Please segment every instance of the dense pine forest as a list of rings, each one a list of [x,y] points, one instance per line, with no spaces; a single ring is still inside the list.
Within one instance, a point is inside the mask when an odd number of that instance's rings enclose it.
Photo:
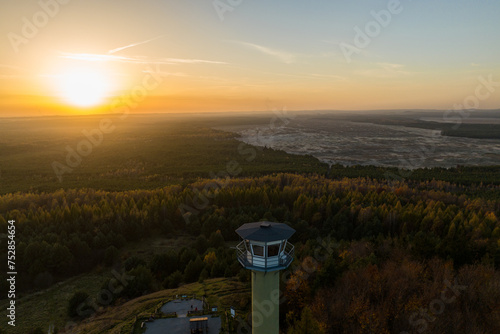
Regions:
[[[270,176],[200,180],[185,186],[176,185],[153,190],[136,190],[112,192],[89,189],[63,190],[47,193],[14,193],[0,196],[0,232],[7,233],[7,221],[13,219],[17,221],[17,256],[20,292],[27,293],[48,287],[64,279],[101,267],[122,265],[128,273],[138,278],[117,296],[125,300],[158,290],[213,277],[236,277],[243,282],[249,282],[248,273],[237,263],[234,251],[228,246],[238,239],[234,229],[245,223],[262,220],[285,222],[298,231],[290,241],[296,245],[296,260],[282,276],[282,331],[293,333],[304,333],[301,328],[308,327],[327,333],[492,333],[500,331],[500,211],[499,184],[474,183],[465,185],[443,181],[403,181],[368,178],[345,178],[312,174],[275,174]],[[148,261],[135,257],[119,257],[120,250],[128,243],[158,235],[189,237],[193,241],[176,251],[156,255]]]

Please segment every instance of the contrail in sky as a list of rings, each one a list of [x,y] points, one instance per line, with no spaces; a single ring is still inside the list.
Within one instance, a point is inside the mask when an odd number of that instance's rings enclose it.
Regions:
[[[147,43],[165,36],[158,36],[154,38],[153,38],[143,41],[131,44],[121,47],[113,49],[109,51],[108,50],[108,54],[112,54],[125,49],[139,45]]]

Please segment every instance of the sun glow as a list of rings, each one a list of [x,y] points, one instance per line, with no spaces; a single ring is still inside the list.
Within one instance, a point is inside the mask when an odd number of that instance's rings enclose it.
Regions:
[[[58,76],[58,93],[63,100],[72,105],[80,107],[92,107],[103,103],[111,91],[112,90],[110,76],[103,72],[92,68],[74,68],[66,71]]]

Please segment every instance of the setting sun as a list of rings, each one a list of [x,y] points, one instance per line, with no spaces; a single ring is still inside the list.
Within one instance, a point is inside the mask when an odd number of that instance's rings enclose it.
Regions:
[[[74,69],[71,69],[59,76],[58,85],[58,89],[60,97],[69,104],[80,107],[89,107],[98,105],[104,102],[111,89],[111,84],[108,76],[102,72],[89,68],[78,68]]]

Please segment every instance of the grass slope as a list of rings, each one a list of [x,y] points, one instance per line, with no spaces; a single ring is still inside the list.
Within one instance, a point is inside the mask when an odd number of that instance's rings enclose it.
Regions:
[[[137,317],[147,316],[159,307],[170,300],[174,299],[176,295],[188,294],[189,295],[195,294],[199,296],[206,295],[210,305],[217,305],[220,311],[234,305],[238,305],[243,309],[247,309],[250,301],[250,289],[248,285],[240,282],[235,279],[221,278],[207,280],[203,283],[194,283],[185,285],[177,289],[164,290],[137,298],[115,307],[110,307],[104,310],[93,318],[84,321],[78,326],[73,329],[74,333],[108,333],[112,334],[127,333],[131,333]]]
[[[250,300],[250,289],[249,285],[230,278],[219,278],[207,280],[203,283],[188,284],[172,290],[163,290],[128,301],[118,300],[115,305],[102,308],[93,316],[79,324],[72,332],[77,333],[118,333],[126,329],[125,333],[131,333],[135,320],[135,316],[144,312],[148,314],[162,303],[167,301],[177,294],[189,294],[206,295],[208,302],[212,305],[218,305],[220,309],[231,306],[245,310]],[[110,278],[116,277],[113,273],[111,268],[104,268],[100,267],[93,271],[58,283],[47,289],[22,296],[17,296],[16,303],[16,327],[7,326],[6,320],[0,323],[0,332],[25,334],[38,327],[47,332],[51,325],[61,330],[73,322],[67,315],[68,301],[76,291],[84,291],[92,298],[98,299],[103,284]],[[128,244],[121,251],[120,258],[127,258],[133,256],[143,259],[147,262],[156,254],[164,253],[170,249],[180,250],[183,246],[193,243],[194,237],[186,235],[177,235],[170,238],[159,236]],[[8,300],[1,300],[0,307],[5,310],[8,305]]]

